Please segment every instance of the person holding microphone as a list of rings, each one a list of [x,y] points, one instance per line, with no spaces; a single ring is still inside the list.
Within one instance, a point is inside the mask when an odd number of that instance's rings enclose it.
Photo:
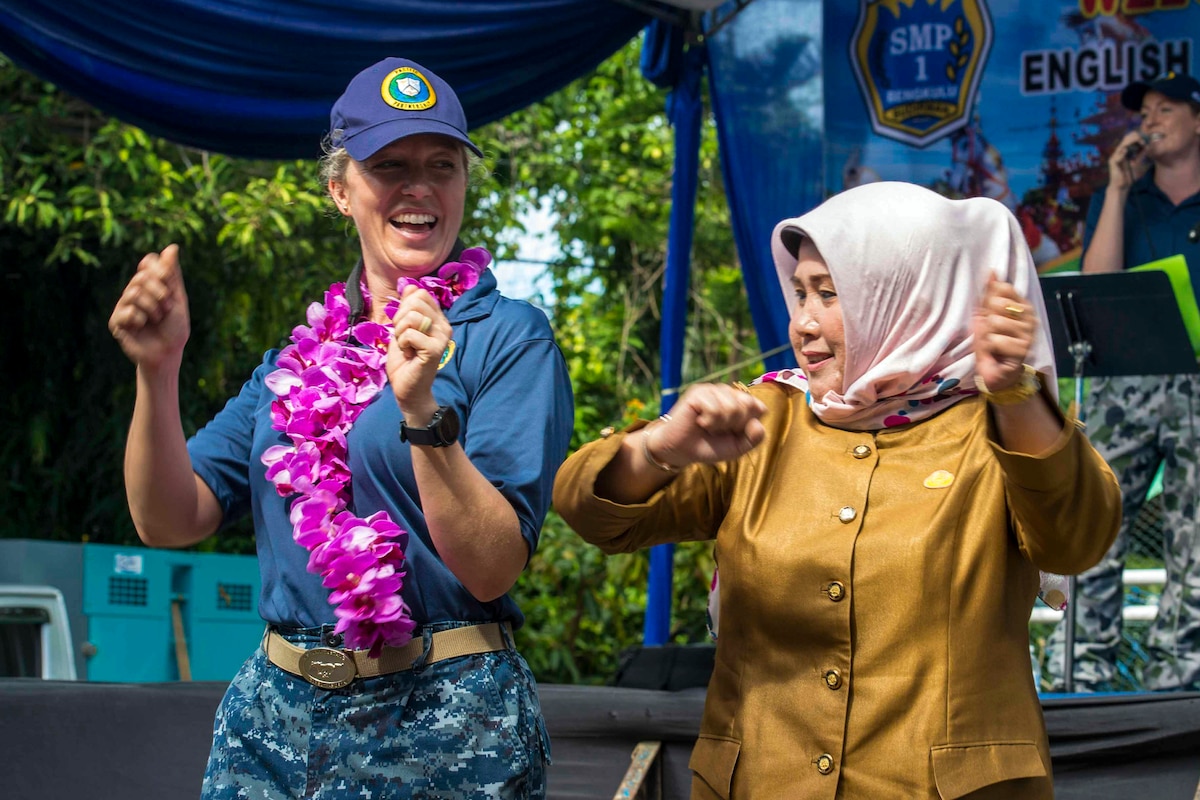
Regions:
[[[1200,689],[1200,536],[1197,531],[1198,473],[1197,397],[1200,374],[1093,377],[1084,415],[1091,441],[1117,474],[1122,488],[1124,515],[1120,535],[1100,564],[1079,577],[1076,590],[1074,684],[1078,691],[1112,691],[1122,630],[1123,570],[1131,531],[1159,465],[1163,465],[1163,554],[1167,577],[1155,620],[1148,635],[1143,684],[1148,689]],[[1200,82],[1190,76],[1171,73],[1154,81],[1132,83],[1121,92],[1122,105],[1140,116],[1140,124],[1120,141],[1108,160],[1109,183],[1092,198],[1084,233],[1082,271],[1088,274],[1114,272],[1179,254],[1186,256],[1193,286],[1200,285],[1200,247],[1196,243],[1200,219]],[[1048,662],[1055,687],[1063,685],[1063,632],[1061,624],[1052,641]]]

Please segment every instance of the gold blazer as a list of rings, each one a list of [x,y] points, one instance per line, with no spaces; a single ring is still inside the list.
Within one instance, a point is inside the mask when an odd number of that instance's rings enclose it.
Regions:
[[[594,481],[630,431],[585,445],[564,464],[555,481],[554,506],[583,538],[609,552],[627,552],[661,543],[715,538],[721,585],[719,641],[700,734],[691,759],[694,799],[871,798],[1049,798],[1053,795],[1047,738],[1029,660],[1028,619],[1039,588],[1039,570],[1074,574],[1098,562],[1116,536],[1121,517],[1120,492],[1111,471],[1074,424],[1067,423],[1052,450],[1035,458],[1009,452],[995,444],[984,399],[968,398],[920,424],[872,432],[852,432],[825,426],[811,414],[802,393],[778,383],[752,388],[767,405],[765,442],[735,463],[693,466],[642,505],[622,506],[594,496]]]

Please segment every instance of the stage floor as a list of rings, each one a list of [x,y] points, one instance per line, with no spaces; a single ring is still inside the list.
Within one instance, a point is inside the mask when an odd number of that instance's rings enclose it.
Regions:
[[[226,686],[222,683],[129,684],[0,679],[0,783],[5,797],[37,797],[43,800],[127,800],[134,797],[158,800],[192,800],[197,797],[210,742],[213,714]],[[1050,738],[1057,797],[1061,800],[1125,800],[1134,797],[1153,797],[1157,800],[1196,800],[1200,774],[1200,693],[1044,696],[1043,705]],[[702,689],[671,691],[608,687],[542,685],[541,696],[553,750],[549,796],[555,800],[611,800],[638,741],[661,741],[664,798],[686,798],[690,777],[686,763],[699,726],[704,694]]]

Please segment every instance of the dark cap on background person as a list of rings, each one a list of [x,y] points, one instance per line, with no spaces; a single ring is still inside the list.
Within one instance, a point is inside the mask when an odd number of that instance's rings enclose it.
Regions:
[[[1140,111],[1145,95],[1152,90],[1172,100],[1184,102],[1190,102],[1200,105],[1200,81],[1189,75],[1177,74],[1172,72],[1151,82],[1133,82],[1121,92],[1121,101],[1123,106],[1132,111]]]
[[[359,72],[350,82],[331,110],[330,125],[331,141],[334,146],[343,146],[355,161],[365,160],[393,141],[417,134],[441,134],[460,141],[481,157],[481,152],[468,136],[466,115],[453,89],[432,71],[410,60],[392,57],[383,60]]]

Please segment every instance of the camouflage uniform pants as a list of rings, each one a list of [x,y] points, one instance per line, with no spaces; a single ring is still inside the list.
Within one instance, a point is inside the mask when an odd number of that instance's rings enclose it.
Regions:
[[[1200,403],[1194,395],[1199,375],[1158,375],[1094,379],[1084,410],[1090,439],[1117,476],[1122,490],[1123,520],[1118,538],[1099,564],[1077,578],[1076,606],[1074,686],[1079,691],[1113,691],[1118,649],[1121,643],[1123,594],[1122,574],[1131,531],[1160,463],[1163,467],[1163,551],[1166,579],[1157,614],[1148,634],[1143,684],[1148,689],[1200,689],[1200,537],[1197,533],[1196,504],[1200,473],[1197,462]],[[1061,623],[1052,638],[1048,661],[1055,688],[1062,688],[1064,633]]]
[[[271,665],[261,648],[244,664],[225,695],[216,715],[213,744],[202,792],[202,800],[310,798],[317,800],[418,798],[437,800],[544,798],[549,747],[533,677],[516,649],[459,657],[375,678],[361,679],[340,690],[324,691]],[[289,641],[319,645],[321,633],[285,634]]]

